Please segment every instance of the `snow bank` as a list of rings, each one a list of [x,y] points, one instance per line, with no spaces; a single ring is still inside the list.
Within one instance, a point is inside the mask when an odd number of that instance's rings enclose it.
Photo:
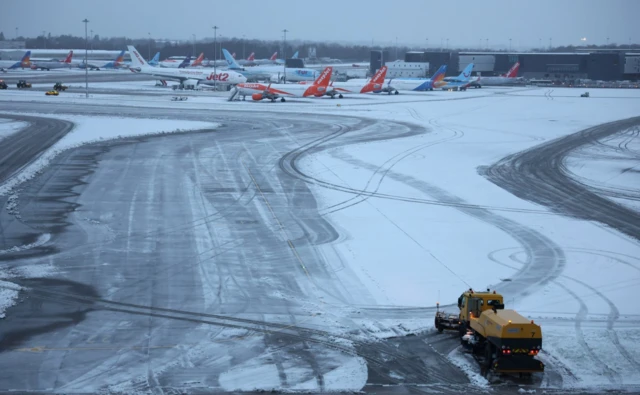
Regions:
[[[32,178],[45,168],[57,155],[64,151],[84,144],[96,142],[159,134],[176,133],[194,130],[211,129],[218,127],[218,123],[189,121],[165,120],[107,117],[67,116],[47,114],[46,117],[56,118],[70,121],[75,124],[74,129],[37,159],[13,177],[0,185],[0,195],[6,195],[18,185]]]
[[[28,122],[15,121],[10,119],[0,118],[0,141],[14,133],[22,129],[28,125]]]
[[[9,307],[15,304],[18,295],[18,291],[22,288],[17,285],[6,281],[0,280],[0,318],[5,318],[5,310]],[[0,273],[0,277],[4,277],[1,272]]]

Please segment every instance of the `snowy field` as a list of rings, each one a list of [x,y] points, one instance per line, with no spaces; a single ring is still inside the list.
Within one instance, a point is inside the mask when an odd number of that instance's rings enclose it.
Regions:
[[[579,98],[584,89],[514,88],[485,88],[461,92],[434,92],[356,96],[338,100],[291,99],[284,103],[252,102],[226,102],[228,93],[201,92],[189,94],[189,101],[175,103],[163,96],[92,94],[88,100],[78,93],[61,93],[59,97],[45,97],[42,92],[8,91],[1,96],[17,103],[89,103],[112,106],[239,111],[251,119],[251,111],[309,114],[319,119],[328,114],[404,122],[423,126],[429,133],[395,139],[333,147],[304,156],[300,170],[317,181],[311,186],[321,213],[340,233],[338,240],[320,247],[337,279],[346,284],[356,280],[372,296],[338,307],[335,312],[372,308],[398,309],[453,304],[463,290],[493,288],[504,293],[506,308],[512,308],[541,324],[544,335],[542,359],[552,371],[563,375],[563,388],[614,389],[626,385],[640,386],[640,307],[633,296],[640,291],[640,242],[597,223],[566,217],[514,196],[483,177],[478,170],[509,155],[599,124],[640,115],[640,90],[591,89],[591,98]],[[600,145],[577,150],[568,157],[566,167],[569,176],[599,193],[636,211],[640,210],[640,140],[637,128],[614,136]],[[89,142],[154,133],[216,128],[213,123],[58,115],[43,107],[42,115],[74,121],[75,129],[17,177],[0,186],[0,193],[8,195],[15,186],[38,173],[58,152]],[[253,360],[220,376],[220,385],[228,390],[278,387],[276,366]],[[546,282],[532,277],[530,289],[514,289],[508,286],[532,253],[553,254],[562,272]],[[365,362],[355,357],[327,378],[327,390],[358,390],[366,381]],[[358,321],[372,336],[404,321],[415,332],[431,330],[432,314],[425,317],[403,317],[392,320],[364,316]],[[467,371],[472,382],[480,388],[487,387],[476,365],[455,350],[449,356],[453,364]],[[149,82],[101,83],[94,87],[128,90],[164,90]],[[4,289],[0,295],[0,313],[14,301],[17,291]],[[1,121],[0,137],[14,133],[25,125]],[[536,247],[524,242],[520,235],[545,241]],[[313,382],[299,384],[290,390],[315,390]],[[363,190],[386,198],[350,193],[344,190]],[[542,387],[555,387],[549,375],[542,379]],[[0,279],[10,280],[12,273],[0,273]],[[290,367],[291,376],[295,376],[295,366]]]

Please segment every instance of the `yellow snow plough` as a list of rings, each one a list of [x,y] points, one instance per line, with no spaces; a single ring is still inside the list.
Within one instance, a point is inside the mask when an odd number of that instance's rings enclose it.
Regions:
[[[438,308],[436,314],[435,325],[439,332],[446,330],[454,330],[458,332],[463,347],[472,352],[475,358],[480,364],[484,375],[489,372],[502,373],[518,373],[522,376],[527,376],[532,373],[544,371],[544,364],[536,358],[542,347],[542,332],[540,326],[512,310],[504,310],[503,296],[494,291],[478,292],[469,289],[458,298],[459,315],[447,314]]]

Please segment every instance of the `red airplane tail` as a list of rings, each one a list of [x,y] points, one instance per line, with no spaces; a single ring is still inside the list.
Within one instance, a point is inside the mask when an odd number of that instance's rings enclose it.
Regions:
[[[63,63],[70,64],[72,60],[73,52],[73,50],[71,50],[68,54],[66,58]]]
[[[313,85],[322,86],[328,86],[331,80],[332,73],[333,69],[332,67],[326,67],[315,81]]]
[[[198,66],[202,65],[202,62],[204,58],[204,53],[201,53],[198,57],[191,65],[192,66]]]
[[[375,84],[379,84],[384,83],[384,80],[386,76],[387,70],[387,66],[382,66],[371,79],[370,82]]]
[[[254,61],[255,59],[255,55],[253,51],[246,60],[249,61]]]
[[[270,58],[269,60],[271,61],[275,61],[277,58],[277,56],[278,52],[276,51]]]
[[[510,78],[516,78],[517,76],[520,65],[519,61],[518,63],[517,61],[512,67],[506,74],[505,77]]]

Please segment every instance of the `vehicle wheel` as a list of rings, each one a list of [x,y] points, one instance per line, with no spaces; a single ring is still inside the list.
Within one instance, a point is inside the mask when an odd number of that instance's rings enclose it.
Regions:
[[[280,100],[282,102],[286,102],[286,100],[283,96]]]
[[[444,329],[442,326],[438,325],[437,329],[439,333],[443,333]]]
[[[396,95],[400,94],[399,93],[397,90],[393,93]]]
[[[340,93],[338,97],[341,99],[343,98],[343,95],[341,94]]]

